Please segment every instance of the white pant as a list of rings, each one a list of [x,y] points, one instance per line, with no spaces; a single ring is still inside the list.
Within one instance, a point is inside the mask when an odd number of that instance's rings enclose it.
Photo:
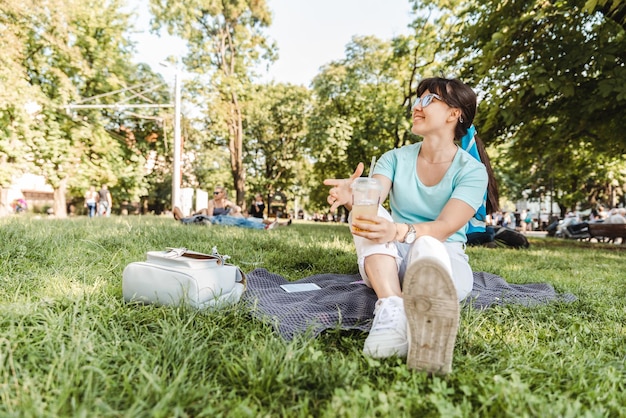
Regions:
[[[353,236],[357,253],[359,271],[366,284],[371,288],[371,284],[365,272],[364,263],[366,257],[375,254],[384,254],[394,257],[396,261],[401,285],[408,266],[412,260],[416,260],[421,255],[435,256],[445,265],[450,265],[452,280],[456,288],[459,301],[463,300],[473,289],[473,274],[468,262],[469,258],[465,253],[463,243],[455,242],[447,242],[443,243],[430,236],[421,236],[412,244],[401,243],[396,241],[380,244],[358,236]],[[391,215],[385,208],[379,206],[378,215],[393,222]]]

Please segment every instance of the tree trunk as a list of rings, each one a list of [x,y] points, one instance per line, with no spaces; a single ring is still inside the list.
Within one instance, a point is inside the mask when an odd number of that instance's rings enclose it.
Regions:
[[[10,212],[8,208],[9,207],[8,196],[8,189],[0,187],[0,217],[7,216]]]
[[[245,173],[243,165],[243,126],[241,110],[236,93],[231,93],[231,118],[229,126],[230,136],[229,146],[231,167],[231,171],[233,176],[236,204],[245,209]]]
[[[66,196],[67,182],[67,178],[63,178],[59,183],[58,188],[54,188],[54,202],[53,206],[54,214],[56,218],[67,218]]]

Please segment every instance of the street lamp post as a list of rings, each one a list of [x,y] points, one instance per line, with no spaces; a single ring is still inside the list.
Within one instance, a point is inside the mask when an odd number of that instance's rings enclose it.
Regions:
[[[174,97],[174,143],[173,162],[172,185],[172,211],[176,206],[181,207],[180,197],[181,175],[181,157],[182,151],[181,128],[181,87],[180,74],[177,68],[175,75],[174,88]]]
[[[174,90],[174,145],[173,162],[172,185],[172,210],[177,206],[181,206],[180,198],[182,142],[181,137],[181,75],[179,69],[175,67]],[[124,88],[117,91],[102,94],[81,100],[80,104],[72,104],[64,107],[69,110],[74,109],[98,109],[111,108],[115,109],[138,108],[171,108],[173,104],[144,104],[138,103],[130,104],[126,103],[108,104],[83,104],[86,102],[102,97],[120,93],[141,87],[147,83]],[[168,62],[161,62],[160,65],[167,67],[172,67]],[[34,109],[34,106],[29,105],[29,109]]]

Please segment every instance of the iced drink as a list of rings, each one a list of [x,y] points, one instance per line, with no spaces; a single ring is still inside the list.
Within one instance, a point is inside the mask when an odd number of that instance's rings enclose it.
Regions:
[[[370,216],[376,216],[378,211],[378,203],[373,203],[369,204],[352,205],[352,219],[362,223],[374,223],[372,222],[361,219],[356,219],[357,216],[365,215]],[[362,230],[353,226],[353,231],[362,231]]]
[[[380,195],[382,190],[382,186],[379,181],[373,178],[356,178],[352,185],[352,222],[356,221],[356,216],[365,215],[376,216],[378,212],[378,208],[380,201]],[[374,223],[363,220],[358,220],[357,222]],[[361,231],[358,228],[352,227],[353,231]]]

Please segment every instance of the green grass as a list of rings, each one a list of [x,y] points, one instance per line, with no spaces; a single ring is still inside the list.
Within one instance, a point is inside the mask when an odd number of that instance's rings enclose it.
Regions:
[[[321,272],[352,273],[357,272],[351,235],[345,225],[302,223],[269,231],[181,225],[169,218],[147,217],[54,220],[13,217],[0,219],[0,416],[16,417],[256,417],[261,416],[366,417],[370,416],[413,417],[613,417],[626,416],[626,308],[625,247],[535,238],[529,250],[468,248],[472,268],[497,274],[514,283],[549,282],[560,292],[575,293],[579,301],[534,307],[508,306],[481,311],[463,310],[452,372],[448,377],[430,377],[407,369],[399,359],[374,360],[361,356],[364,332],[332,330],[314,339],[303,336],[286,343],[269,325],[255,321],[241,304],[213,312],[179,308],[129,305],[122,302],[121,275],[126,264],[144,259],[145,251],[180,246],[207,253],[215,246],[246,272],[262,267],[293,280]]]

